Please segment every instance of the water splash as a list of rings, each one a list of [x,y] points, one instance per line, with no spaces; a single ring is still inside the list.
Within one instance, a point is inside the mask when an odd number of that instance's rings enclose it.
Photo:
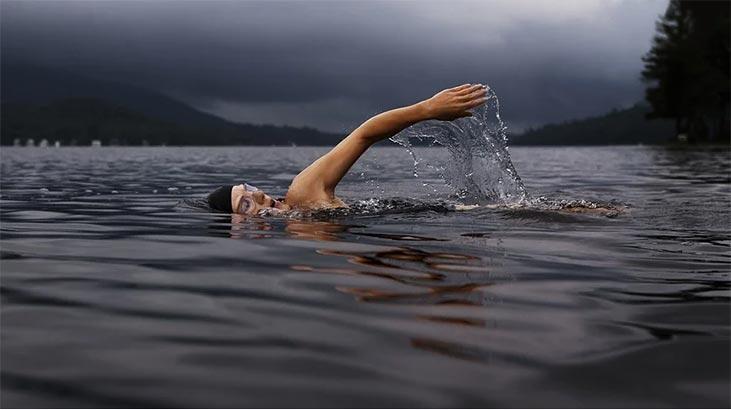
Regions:
[[[466,203],[475,203],[524,204],[528,198],[525,187],[512,163],[508,149],[507,127],[500,118],[500,109],[499,100],[495,92],[488,87],[486,103],[475,109],[472,117],[461,118],[451,122],[432,120],[419,123],[407,128],[390,139],[406,148],[414,161],[414,176],[418,178],[418,167],[423,162],[416,153],[413,142],[444,146],[450,154],[450,161],[443,166],[445,180],[453,189],[456,197]]]

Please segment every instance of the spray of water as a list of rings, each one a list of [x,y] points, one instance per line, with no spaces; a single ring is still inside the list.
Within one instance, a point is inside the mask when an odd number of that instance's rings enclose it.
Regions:
[[[486,103],[473,110],[473,116],[459,119],[450,122],[433,120],[418,123],[395,135],[391,140],[405,147],[414,159],[414,175],[418,177],[418,167],[422,161],[416,153],[414,144],[438,144],[446,148],[450,155],[449,161],[443,165],[445,181],[454,189],[454,195],[464,203],[493,203],[509,205],[523,204],[527,199],[527,193],[523,184],[511,161],[508,148],[507,128],[501,119],[499,100],[495,92],[488,87]]]

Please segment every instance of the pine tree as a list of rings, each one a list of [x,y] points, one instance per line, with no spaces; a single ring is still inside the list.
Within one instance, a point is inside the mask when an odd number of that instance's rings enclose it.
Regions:
[[[674,118],[677,133],[687,135],[691,141],[719,141],[729,139],[729,58],[729,1],[691,1],[671,0],[665,14],[657,23],[657,32],[651,49],[643,58],[645,68],[642,73],[643,80],[647,83],[646,98],[652,109],[648,118]]]

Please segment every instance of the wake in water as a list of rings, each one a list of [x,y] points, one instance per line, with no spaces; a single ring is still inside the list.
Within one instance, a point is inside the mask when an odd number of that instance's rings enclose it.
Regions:
[[[354,201],[346,207],[338,208],[314,209],[298,209],[287,211],[283,211],[276,209],[265,209],[259,212],[258,217],[281,217],[289,219],[300,219],[329,220],[346,217],[367,217],[397,214],[415,214],[428,213],[443,214],[453,212],[473,212],[478,217],[486,210],[506,212],[505,216],[521,218],[529,217],[540,220],[549,218],[557,212],[614,218],[625,212],[627,206],[614,202],[599,202],[583,200],[555,200],[542,197],[520,204],[509,204],[466,205],[450,200],[420,200],[412,198],[390,197],[392,198],[374,198]],[[176,204],[176,211],[197,211],[216,212],[210,208],[205,200],[199,199],[185,199]]]
[[[422,161],[417,155],[413,142],[422,145],[426,143],[430,145],[438,144],[446,148],[450,155],[450,160],[443,169],[443,175],[446,181],[454,190],[455,196],[464,203],[475,204],[498,204],[509,205],[524,204],[528,199],[528,195],[522,182],[512,163],[508,149],[507,128],[501,119],[499,100],[495,92],[488,87],[486,103],[475,109],[472,116],[451,121],[430,120],[413,125],[390,139],[405,147],[414,159],[414,174],[418,177],[418,168]]]

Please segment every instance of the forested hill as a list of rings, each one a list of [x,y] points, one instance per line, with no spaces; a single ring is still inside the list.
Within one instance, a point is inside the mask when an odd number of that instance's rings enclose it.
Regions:
[[[650,109],[646,105],[638,104],[630,108],[619,110],[614,110],[605,115],[555,124],[546,125],[536,129],[530,129],[524,133],[512,137],[510,142],[514,145],[608,145],[631,144],[663,144],[673,141],[675,137],[674,123],[669,120],[649,120],[645,118]]]
[[[243,124],[231,122],[217,116],[202,112],[181,102],[153,91],[133,86],[87,78],[64,71],[35,67],[2,65],[2,103],[0,107],[0,144],[11,145],[16,139],[23,143],[32,138],[37,143],[44,138],[52,143],[58,140],[64,145],[88,145],[93,140],[100,140],[102,144],[137,145],[143,144],[162,145],[335,145],[343,135],[322,132],[312,128]]]
[[[72,98],[39,105],[20,103],[3,103],[1,107],[0,142],[4,145],[11,145],[17,139],[23,144],[29,139],[34,139],[37,144],[43,138],[52,143],[57,140],[64,145],[88,145],[94,140],[99,140],[105,145],[293,145],[334,145],[341,139],[340,135],[322,133],[316,129],[228,123],[216,125],[198,126],[186,125],[149,117],[136,111],[102,100],[91,98]]]

